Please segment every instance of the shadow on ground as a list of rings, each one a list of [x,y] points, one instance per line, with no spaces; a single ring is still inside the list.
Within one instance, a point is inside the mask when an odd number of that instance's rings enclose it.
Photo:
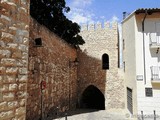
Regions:
[[[96,109],[77,109],[75,110],[67,111],[63,113],[60,113],[55,116],[54,114],[53,117],[51,113],[49,117],[48,115],[47,119],[46,117],[45,120],[55,120],[56,119],[57,120],[63,118],[64,118],[64,120],[65,120],[65,118],[69,117],[70,116],[82,114],[86,113],[90,113],[100,111]]]

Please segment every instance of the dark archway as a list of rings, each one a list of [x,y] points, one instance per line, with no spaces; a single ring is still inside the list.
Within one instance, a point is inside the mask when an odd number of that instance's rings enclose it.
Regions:
[[[93,109],[104,110],[105,108],[105,100],[104,96],[100,90],[96,87],[92,85],[91,85],[87,87],[84,91],[81,97],[80,105],[82,109],[83,108]]]

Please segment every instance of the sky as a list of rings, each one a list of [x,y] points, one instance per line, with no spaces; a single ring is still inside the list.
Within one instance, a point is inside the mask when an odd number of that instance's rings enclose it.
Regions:
[[[160,0],[66,0],[66,5],[70,7],[70,12],[66,14],[67,17],[74,22],[78,22],[76,23],[81,24],[87,23],[86,24],[92,23],[96,23],[101,22],[101,23],[109,21],[111,22],[116,21],[120,23],[122,21],[123,17],[123,12],[131,13],[135,10],[141,8],[160,8]]]

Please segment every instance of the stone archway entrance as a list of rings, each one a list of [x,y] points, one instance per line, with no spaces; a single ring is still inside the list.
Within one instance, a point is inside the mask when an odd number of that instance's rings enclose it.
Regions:
[[[82,108],[94,109],[103,110],[105,109],[105,100],[104,96],[100,90],[96,87],[92,85],[91,85],[87,87],[84,91],[81,97],[80,106]]]

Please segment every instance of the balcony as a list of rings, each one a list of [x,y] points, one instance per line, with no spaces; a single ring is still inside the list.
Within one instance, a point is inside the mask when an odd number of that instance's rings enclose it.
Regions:
[[[160,83],[160,67],[158,66],[151,66],[151,82],[154,83]]]
[[[150,36],[150,48],[154,48],[153,49],[155,48],[156,49],[160,47],[160,33],[156,32],[158,33],[150,33],[149,38]]]

